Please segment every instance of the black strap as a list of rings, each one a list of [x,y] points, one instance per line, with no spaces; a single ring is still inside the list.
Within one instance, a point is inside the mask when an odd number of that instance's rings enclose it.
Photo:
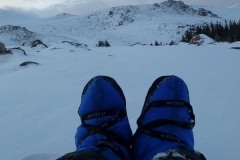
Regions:
[[[88,125],[86,126],[89,131],[91,132],[98,133],[104,135],[113,141],[114,141],[123,146],[126,148],[129,148],[127,143],[120,137],[116,134],[106,129],[99,126]]]
[[[113,136],[111,135],[115,133],[110,133],[106,132],[109,131],[105,129],[108,128],[114,125],[122,119],[113,119],[108,121],[102,123],[97,126],[89,125],[84,124],[84,127],[88,129],[90,131],[80,140],[79,144],[83,144],[81,143],[89,136],[94,134],[99,133],[103,134],[107,136]],[[107,134],[109,135],[106,135]]]
[[[90,136],[96,133],[92,132],[87,132],[89,133],[85,134],[85,136],[82,136],[84,137],[80,140],[79,144],[82,144],[85,139]]]
[[[193,112],[192,106],[187,102],[180,100],[160,100],[158,101],[154,101],[148,104],[146,104],[146,106],[142,112],[142,113],[138,119],[137,122],[139,128],[135,134],[134,136],[135,136],[141,132],[142,132],[152,137],[156,138],[184,144],[186,144],[183,140],[176,136],[171,134],[166,133],[153,130],[153,128],[165,125],[176,125],[183,128],[187,129],[191,129],[194,127],[195,123],[195,116]],[[144,115],[150,107],[164,107],[162,106],[181,107],[187,107],[189,110],[191,120],[190,123],[184,122],[175,121],[175,120],[158,119],[143,125],[141,124]]]
[[[150,128],[156,127],[158,126],[172,124],[177,125],[183,128],[188,129],[193,129],[193,128],[195,125],[195,116],[193,112],[192,106],[187,102],[180,100],[160,100],[158,101],[154,101],[148,104],[147,105],[144,110],[140,116],[137,121],[138,126],[141,126],[141,122],[144,115],[150,107],[161,107],[165,106],[178,107],[187,107],[189,110],[191,121],[190,123],[185,122],[181,122],[172,120],[167,120],[161,119],[153,121],[148,124]]]
[[[113,126],[120,121],[127,115],[126,110],[119,111],[113,110],[100,110],[98,111],[92,112],[85,114],[82,116],[80,118],[82,125],[90,131],[80,140],[80,144],[81,143],[89,136],[93,134],[97,134],[98,133],[106,136],[107,138],[108,143],[103,143],[107,141],[106,140],[102,140],[98,142],[97,146],[101,148],[104,146],[110,148],[117,155],[122,159],[127,160],[127,159],[119,148],[111,142],[113,141],[123,146],[127,149],[129,150],[129,146],[125,140],[123,139],[115,133],[112,132],[107,129],[112,126]],[[126,100],[122,90],[115,80],[113,78],[105,76],[99,76],[92,78],[86,85],[82,93],[82,100],[88,88],[95,78],[101,78],[105,80],[109,83],[116,89],[123,100],[125,105],[126,105]],[[101,117],[108,116],[117,116],[115,115],[119,116],[108,121],[102,123],[96,126],[92,125],[85,124],[85,120],[88,120]]]
[[[82,117],[81,115],[81,121],[87,120],[91,119],[96,118],[107,116],[111,116],[118,115],[120,119],[121,118],[122,118],[126,116],[126,110],[119,111],[113,110],[98,110],[100,111],[90,112],[88,113],[83,115]]]
[[[107,142],[106,140],[102,140],[98,143],[97,147],[102,147],[104,143],[105,145],[105,147],[112,149],[113,149],[113,152],[117,155],[121,157],[119,158],[125,159],[127,159],[126,158],[120,149],[111,142],[113,141],[123,146],[127,149],[129,150],[129,145],[120,137],[115,133],[108,130],[109,127],[113,126],[120,121],[127,115],[126,110],[119,111],[113,110],[98,110],[100,111],[92,112],[88,113],[83,115],[81,118],[81,122],[84,127],[90,131],[80,140],[80,144],[89,136],[93,134],[97,134],[98,133],[106,136],[107,138]],[[85,120],[88,120],[101,117],[108,116],[113,116],[115,115],[119,116],[118,117],[102,123],[96,126],[97,125],[93,125],[85,124]],[[112,148],[111,146],[116,146]],[[106,143],[102,142],[105,141],[106,141]]]
[[[120,148],[110,141],[106,140],[99,140],[97,144],[97,147],[104,149],[111,149],[114,153],[115,154],[120,158],[123,160],[128,160],[127,158],[121,150]]]
[[[182,100],[161,100],[157,101],[154,101],[150,103],[147,105],[147,109],[150,107],[148,106],[157,107],[165,106],[178,107],[187,107],[189,109],[191,118],[193,120],[195,120],[195,115],[194,115],[192,106],[187,102]]]
[[[168,133],[162,132],[157,131],[141,127],[139,127],[139,128],[135,134],[134,136],[135,136],[141,132],[142,132],[152,137],[164,140],[167,140],[172,142],[176,142],[184,144],[186,144],[183,140],[176,136]]]
[[[179,126],[180,127],[186,129],[192,129],[193,127],[193,123],[181,122],[172,120],[158,119],[159,120],[155,120],[144,125],[144,128],[153,128],[165,125],[170,125],[170,124]]]

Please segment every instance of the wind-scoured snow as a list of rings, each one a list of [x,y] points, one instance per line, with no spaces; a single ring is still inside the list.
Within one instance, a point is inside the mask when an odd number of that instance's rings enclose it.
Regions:
[[[232,8],[223,8],[191,6],[195,11],[203,7],[222,18],[195,15],[187,13],[177,14],[172,12],[168,12],[166,8],[157,10],[156,4],[146,5],[115,7],[83,15],[49,19],[42,19],[34,21],[27,21],[23,17],[22,21],[12,20],[12,26],[21,26],[16,30],[11,30],[11,35],[6,31],[0,33],[0,41],[5,43],[7,49],[21,47],[28,55],[24,55],[22,50],[12,49],[13,54],[0,55],[0,126],[1,130],[0,145],[1,159],[20,160],[53,160],[64,154],[75,150],[74,138],[76,130],[80,122],[77,112],[80,103],[82,91],[87,82],[93,77],[99,75],[104,75],[113,77],[121,87],[126,97],[128,117],[134,133],[137,127],[136,121],[141,111],[147,91],[157,77],[167,75],[176,75],[183,79],[188,86],[190,94],[190,100],[196,116],[196,125],[194,129],[195,141],[195,149],[203,153],[208,160],[221,159],[239,159],[240,155],[239,150],[240,140],[238,140],[240,130],[239,126],[240,86],[239,82],[240,76],[239,67],[240,50],[231,47],[240,47],[240,42],[230,43],[213,43],[212,39],[202,35],[204,42],[201,46],[191,45],[186,43],[170,46],[165,44],[178,39],[186,29],[192,25],[206,22],[238,19],[240,11]],[[38,46],[32,49],[29,45],[21,46],[23,42],[30,43],[32,37],[42,40],[49,48]],[[108,40],[111,46],[107,48],[99,48],[95,46],[99,40]],[[30,35],[30,38],[17,40],[18,34],[24,37],[27,33],[33,33],[36,37]],[[162,42],[163,46],[149,46],[156,41]],[[29,61],[39,63],[23,66],[18,65]],[[0,21],[0,28],[10,25]],[[82,44],[78,48],[76,44]],[[137,44],[133,47],[128,45]]]

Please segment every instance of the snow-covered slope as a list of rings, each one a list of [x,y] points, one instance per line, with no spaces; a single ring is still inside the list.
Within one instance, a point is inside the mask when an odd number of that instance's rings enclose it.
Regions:
[[[62,13],[55,16],[46,18],[43,19],[51,21],[54,20],[52,21],[57,20],[58,20],[71,17],[76,16],[76,15],[69,14],[65,13]]]
[[[218,22],[224,22],[225,19],[229,21],[230,20],[232,20],[239,21],[240,17],[240,10],[235,8],[223,8],[219,7],[205,6],[204,7],[198,6],[191,6],[196,9],[201,8],[206,8],[204,9],[209,10],[211,11],[220,17],[222,18],[218,19]],[[214,19],[213,22],[215,22]]]
[[[240,3],[235,3],[235,4],[228,7],[229,8],[235,8],[240,9]]]
[[[129,45],[137,43],[148,44],[153,43],[156,41],[169,44],[172,40],[178,43],[182,36],[187,29],[194,25],[201,24],[207,22],[224,22],[225,19],[230,20],[239,20],[240,10],[231,8],[204,7],[200,6],[189,6],[180,1],[169,0],[165,2],[145,5],[127,6],[119,6],[77,16],[63,14],[52,17],[39,20],[39,19],[34,22],[24,21],[20,21],[14,22],[22,27],[26,27],[28,30],[42,36],[40,38],[50,44],[57,41],[69,40],[84,43],[90,46],[95,46],[99,40],[108,40],[111,45],[114,46]],[[4,21],[0,21],[0,25],[7,25]]]
[[[30,31],[24,27],[10,25],[6,25],[4,26],[0,26],[0,42],[2,42],[6,45],[12,45],[21,44],[21,43],[30,41],[35,40],[38,36],[37,34]]]
[[[1,137],[0,150],[2,154],[0,159],[23,160],[53,160],[64,154],[75,150],[74,141],[74,137],[77,127],[80,123],[77,111],[80,102],[81,94],[84,86],[93,76],[100,75],[105,75],[113,77],[123,89],[127,102],[127,110],[130,122],[133,132],[137,129],[136,121],[139,115],[148,89],[152,83],[157,77],[165,75],[176,75],[180,77],[187,83],[190,94],[190,98],[196,117],[196,125],[194,129],[195,139],[195,149],[201,151],[209,159],[238,159],[240,156],[239,150],[240,140],[238,139],[240,130],[239,126],[240,122],[239,116],[240,112],[239,108],[240,104],[239,94],[240,88],[239,82],[240,76],[238,69],[240,67],[239,60],[240,57],[239,50],[229,49],[232,47],[240,47],[240,42],[230,44],[226,43],[221,43],[210,45],[197,46],[181,43],[177,46],[137,46],[132,47],[128,46],[118,46],[106,48],[98,48],[94,47],[89,50],[82,48],[77,48],[66,43],[54,43],[48,48],[32,48],[25,46],[20,47],[26,51],[27,56],[20,51],[13,50],[13,55],[0,55],[0,119]],[[39,65],[33,64],[26,66],[18,66],[24,61],[33,61],[39,63]]]

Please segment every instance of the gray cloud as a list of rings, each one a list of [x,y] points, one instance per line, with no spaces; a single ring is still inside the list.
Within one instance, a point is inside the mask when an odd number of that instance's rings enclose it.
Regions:
[[[45,0],[22,0],[22,2],[30,2],[35,3],[40,2]]]
[[[239,0],[226,0],[228,1],[224,0],[182,0],[184,3],[193,5],[197,5],[206,6],[204,5],[210,6],[223,7],[227,7],[240,2]]]
[[[122,1],[116,0],[61,0],[57,1],[53,0],[58,3],[51,5],[43,9],[30,8],[29,7],[28,12],[34,15],[38,15],[42,17],[47,17],[62,13],[66,13],[78,15],[94,11],[112,7],[117,6],[130,5],[147,4],[160,3],[166,0],[157,0],[159,1],[153,0],[120,0]],[[206,5],[211,6],[226,7],[231,5],[235,3],[239,3],[239,0],[227,0],[229,1],[223,0],[182,0],[185,4],[194,5]],[[51,2],[48,0],[23,0],[21,1],[37,3],[38,2]],[[19,12],[26,13],[26,11],[24,11],[19,8],[10,8],[16,10]]]
[[[17,7],[5,6],[4,9],[4,13],[9,16],[11,17],[11,16],[16,18],[17,17],[23,17],[34,18],[38,18],[39,16],[37,13],[37,12],[32,11],[23,9],[19,7]]]
[[[38,10],[39,15],[43,17],[52,16],[61,13],[66,13],[78,15],[83,14],[85,13],[94,11],[103,9],[108,7],[108,5],[104,3],[95,3],[91,1],[90,2],[74,1],[66,1],[61,3],[53,5],[52,5],[42,10]]]
[[[40,15],[45,16],[57,14],[65,12],[68,13],[78,15],[85,13],[103,9],[112,7],[117,6],[129,5],[146,4],[160,3],[166,0],[157,0],[159,1],[153,0],[120,0],[122,1],[116,0],[68,0],[70,1],[65,1],[61,3],[54,5],[48,7],[43,10]],[[226,7],[239,2],[239,0],[227,0],[229,1],[223,0],[184,0],[182,1],[186,4],[193,5],[206,5],[211,6]]]
[[[128,5],[147,4],[152,4],[156,2],[155,0],[131,0],[133,1],[125,0],[118,1],[110,0],[67,0],[60,3],[53,5],[50,6],[42,10],[37,10],[37,11],[34,9],[36,13],[43,17],[52,16],[61,13],[66,13],[78,15],[86,13],[103,9],[118,6]]]

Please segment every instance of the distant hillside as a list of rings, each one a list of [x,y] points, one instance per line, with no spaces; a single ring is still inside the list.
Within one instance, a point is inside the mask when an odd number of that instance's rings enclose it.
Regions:
[[[218,17],[218,16],[210,11],[203,8],[194,9],[188,5],[187,6],[184,2],[180,1],[169,0],[164,2],[163,2],[159,4],[155,3],[154,5],[160,7],[162,9],[166,9],[166,12],[169,12],[177,14],[186,14],[202,16],[214,17]]]
[[[192,26],[200,23],[221,20],[219,16],[211,11],[203,8],[194,8],[179,1],[169,0],[164,2],[145,5],[135,5],[114,7],[78,16],[70,16],[67,18],[60,19],[57,21],[49,21],[29,26],[30,29],[39,33],[59,35],[64,36],[69,36],[72,38],[80,39],[84,38],[90,40],[90,46],[95,46],[99,40],[108,40],[110,44],[121,45],[129,45],[137,43],[147,44],[154,43],[156,39],[164,44],[169,43],[172,41],[179,42],[183,33]]]
[[[118,45],[147,44],[153,43],[157,40],[163,44],[168,44],[173,41],[178,43],[181,39],[186,30],[193,28],[197,25],[213,22],[224,22],[225,19],[230,20],[239,20],[240,10],[228,8],[193,6],[188,5],[181,1],[168,0],[164,2],[144,5],[135,5],[114,7],[77,16],[64,13],[51,17],[29,22],[23,20],[19,22],[19,26],[24,27],[33,32],[39,35],[49,43],[57,43],[66,40],[73,42],[82,43],[95,47],[98,42],[107,40],[111,46]],[[11,23],[17,23],[14,19]]]
[[[46,19],[51,20],[58,20],[62,19],[76,16],[77,15],[74,15],[66,13],[60,13],[62,14],[54,15],[56,16],[46,18]]]
[[[37,34],[35,33],[30,31],[24,27],[10,25],[0,26],[0,42],[4,43],[6,45],[16,44],[20,44],[24,42],[34,40],[37,36]]]
[[[240,9],[240,3],[236,3],[236,4],[230,6],[227,8],[235,8]]]

